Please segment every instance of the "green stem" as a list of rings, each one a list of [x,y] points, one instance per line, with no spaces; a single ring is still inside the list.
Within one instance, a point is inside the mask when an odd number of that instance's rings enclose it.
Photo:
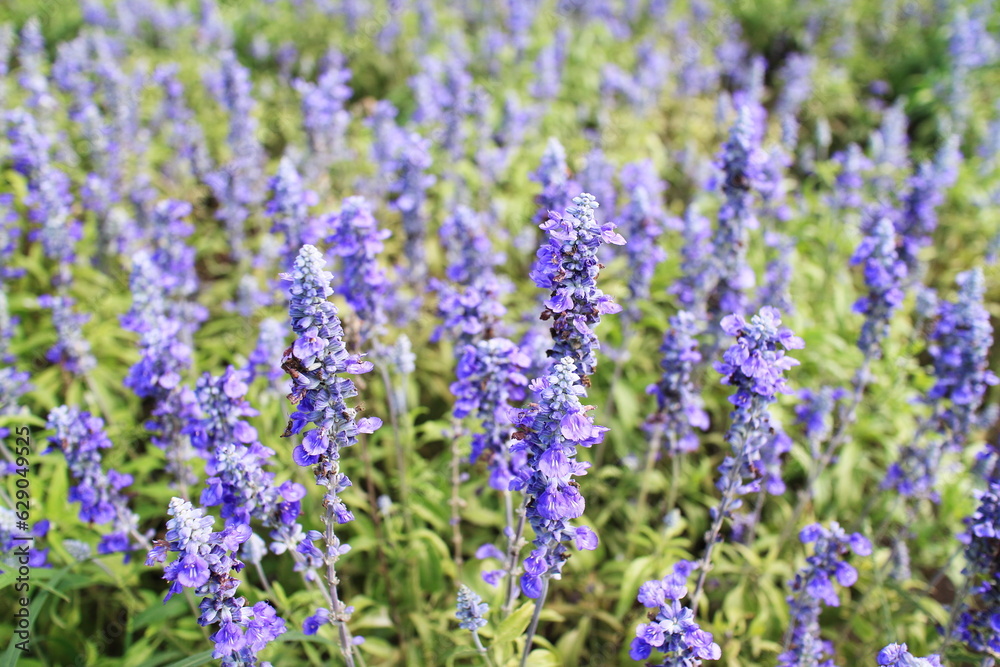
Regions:
[[[536,601],[533,615],[527,630],[525,646],[520,663],[520,667],[526,667],[528,657],[532,647],[533,639],[536,633],[541,611],[547,596],[549,581],[549,577],[544,574],[542,584],[542,589]]]

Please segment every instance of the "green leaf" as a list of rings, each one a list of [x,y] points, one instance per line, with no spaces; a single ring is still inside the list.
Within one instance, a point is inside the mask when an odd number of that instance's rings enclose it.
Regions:
[[[501,623],[496,632],[493,642],[495,644],[504,644],[513,641],[522,635],[529,625],[533,613],[535,602],[526,602]]]
[[[213,661],[212,655],[213,650],[208,650],[203,652],[170,664],[165,667],[199,667]]]
[[[562,667],[562,664],[556,655],[549,650],[541,649],[536,649],[530,653],[526,663],[528,667]]]

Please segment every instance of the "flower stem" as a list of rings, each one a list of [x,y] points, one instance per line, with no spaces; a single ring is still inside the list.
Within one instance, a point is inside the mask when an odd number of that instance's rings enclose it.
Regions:
[[[345,605],[340,601],[338,591],[339,580],[336,573],[335,564],[339,556],[332,553],[336,550],[334,527],[335,518],[332,503],[327,502],[324,519],[325,529],[326,551],[324,555],[329,596],[333,607],[331,621],[337,625],[341,651],[345,659],[347,667],[354,667],[353,648],[349,630],[347,626],[344,609]],[[327,487],[328,494],[334,494],[334,488]]]
[[[526,515],[527,498],[525,498],[518,512],[519,517],[517,527],[508,543],[508,559],[506,564],[507,578],[506,600],[502,609],[504,617],[508,616],[511,612],[519,590],[515,580],[517,575],[517,563],[522,543],[522,535],[524,530]]]
[[[549,578],[547,575],[542,577],[542,589],[536,601],[533,615],[527,630],[525,645],[520,663],[520,667],[525,667],[530,653],[534,637],[536,633],[541,611],[546,599],[549,585]]]
[[[476,630],[472,630],[472,634],[476,649],[482,657],[487,667],[494,667],[494,663],[490,656],[488,651],[482,643]]]

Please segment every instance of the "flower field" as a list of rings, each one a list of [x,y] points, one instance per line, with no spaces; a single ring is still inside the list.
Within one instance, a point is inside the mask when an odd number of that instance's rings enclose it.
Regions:
[[[1000,657],[1000,417],[992,320],[1000,314],[1000,16],[988,0],[745,0],[476,0],[462,4],[432,0],[21,0],[0,7],[0,667],[390,666],[765,665],[993,666]]]

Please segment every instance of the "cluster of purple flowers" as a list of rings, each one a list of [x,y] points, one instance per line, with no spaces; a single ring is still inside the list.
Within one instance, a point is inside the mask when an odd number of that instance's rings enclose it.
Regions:
[[[458,593],[456,616],[460,622],[459,627],[475,632],[488,622],[484,617],[489,611],[489,605],[483,602],[480,596],[466,586],[461,586]]]
[[[960,273],[956,279],[958,292],[955,302],[944,302],[939,305],[938,319],[930,335],[931,344],[929,350],[934,362],[935,385],[928,391],[927,400],[941,406],[940,418],[943,426],[948,429],[950,445],[961,446],[966,440],[971,426],[988,388],[998,383],[998,378],[989,368],[989,350],[992,343],[993,333],[989,314],[983,305],[985,282],[981,268]]]
[[[629,277],[629,307],[622,316],[630,321],[637,321],[639,313],[638,304],[649,298],[651,282],[657,265],[666,259],[666,253],[657,242],[668,222],[661,200],[665,185],[658,177],[650,161],[628,164],[622,169],[621,180],[629,195],[629,201],[622,209],[620,216],[620,226],[624,236],[630,240],[625,249],[631,271]]]
[[[800,532],[800,539],[804,544],[815,543],[814,553],[806,559],[806,566],[796,574],[795,579],[789,583],[793,592],[788,599],[792,618],[785,642],[786,650],[780,655],[778,664],[782,667],[803,667],[809,665],[826,664],[827,656],[832,654],[832,643],[821,638],[819,619],[822,606],[839,607],[840,601],[833,584],[834,580],[842,586],[851,587],[857,580],[858,572],[844,560],[850,551],[860,556],[870,556],[872,549],[870,542],[860,533],[847,534],[836,521],[831,523],[828,529],[816,524],[809,525]]]
[[[536,222],[544,221],[551,211],[561,211],[566,209],[570,202],[570,193],[575,191],[580,187],[570,179],[565,150],[561,143],[555,138],[550,138],[547,143],[538,168],[531,174],[530,178],[541,185],[542,189],[536,199],[538,209],[535,218]]]
[[[352,91],[348,84],[351,78],[351,70],[344,64],[343,59],[339,54],[331,54],[327,68],[318,77],[315,83],[298,79],[294,86],[301,96],[302,122],[308,138],[313,170],[318,173],[328,168],[333,162],[345,158],[345,135],[350,119],[350,113],[345,107],[351,96]]]
[[[336,591],[335,575],[330,575],[339,556],[350,548],[335,537],[333,523],[342,524],[352,521],[354,517],[339,495],[353,484],[340,468],[341,450],[356,444],[358,433],[372,433],[382,424],[380,419],[370,417],[356,420],[356,410],[347,406],[346,400],[357,395],[356,386],[344,375],[366,373],[372,369],[372,364],[348,353],[343,342],[343,329],[335,306],[330,302],[332,274],[322,269],[326,261],[314,246],[306,245],[299,252],[292,272],[282,274],[283,279],[291,282],[289,314],[296,339],[285,355],[282,365],[292,377],[292,389],[289,399],[297,406],[282,437],[300,433],[311,423],[315,427],[305,432],[303,439],[293,450],[293,458],[299,466],[313,466],[317,484],[325,487],[324,499],[326,532],[326,563],[330,586]],[[331,618],[343,627],[349,615],[349,608],[340,609],[342,603],[333,595],[334,612]]]
[[[748,245],[748,231],[759,226],[753,210],[754,191],[758,188],[762,179],[763,153],[759,146],[762,131],[752,103],[744,103],[738,107],[736,120],[719,158],[723,179],[722,187],[725,198],[718,215],[719,224],[712,239],[713,254],[717,283],[714,290],[718,313],[745,313],[747,306],[746,290],[753,287],[756,279],[746,260]]]
[[[797,360],[784,354],[786,350],[800,349],[804,347],[803,341],[790,330],[781,326],[780,314],[775,308],[765,307],[748,322],[741,315],[730,315],[722,319],[722,330],[727,334],[736,337],[736,341],[723,355],[723,361],[715,363],[715,369],[722,374],[722,383],[734,386],[737,391],[728,399],[735,407],[731,414],[733,421],[726,438],[732,448],[732,455],[728,455],[719,469],[721,475],[717,485],[723,493],[719,506],[713,510],[717,522],[741,506],[740,496],[759,490],[762,470],[758,466],[767,455],[764,450],[773,443],[768,406],[775,401],[777,394],[787,392],[784,372],[797,365]]]
[[[309,213],[309,209],[319,201],[317,195],[304,187],[300,176],[295,166],[289,158],[285,157],[280,162],[277,173],[269,182],[270,195],[265,212],[272,218],[273,224],[270,232],[284,236],[282,255],[288,266],[294,261],[299,248],[306,244],[315,243],[319,237],[318,223]]]
[[[441,225],[440,236],[445,249],[447,262],[446,275],[449,282],[432,280],[432,286],[439,294],[438,312],[443,322],[432,335],[432,342],[446,335],[456,343],[459,353],[463,346],[502,333],[498,328],[506,310],[499,298],[511,289],[509,282],[496,276],[496,266],[505,258],[494,251],[491,241],[484,228],[484,216],[460,204]]]
[[[339,212],[330,217],[326,224],[331,232],[326,240],[332,252],[341,258],[341,267],[344,278],[338,290],[352,307],[355,315],[361,322],[360,338],[362,344],[373,345],[384,332],[392,289],[386,273],[379,263],[379,257],[384,250],[384,241],[391,236],[391,231],[379,228],[367,201],[362,197],[354,196],[345,199]]]
[[[590,464],[576,461],[577,446],[589,447],[601,441],[608,429],[594,424],[581,400],[587,394],[581,376],[577,374],[575,360],[571,357],[565,357],[555,363],[545,377],[533,380],[530,386],[539,403],[518,415],[516,441],[510,448],[513,453],[524,452],[526,460],[511,484],[511,489],[523,491],[527,497],[526,516],[535,532],[534,549],[524,563],[521,588],[529,598],[540,598],[549,578],[559,578],[568,553],[566,543],[573,539],[577,548],[592,550],[597,547],[597,536],[588,526],[572,527],[569,521],[581,517],[586,503],[573,478],[585,473]]]
[[[881,353],[881,345],[888,333],[892,315],[902,302],[904,296],[903,283],[907,275],[906,264],[901,260],[897,251],[896,237],[892,223],[879,209],[872,209],[866,213],[870,218],[867,234],[850,260],[853,265],[863,264],[864,281],[869,293],[855,301],[854,311],[866,316],[857,345],[868,359],[878,358]]]
[[[184,431],[190,435],[193,446],[206,458],[210,458],[219,447],[231,443],[249,444],[257,439],[257,432],[244,418],[260,414],[243,398],[248,391],[247,372],[229,366],[223,375],[215,377],[206,372],[198,381],[195,389],[196,409]]]
[[[681,252],[681,274],[669,291],[676,296],[680,308],[691,312],[698,317],[706,312],[708,295],[711,290],[711,275],[710,264],[712,260],[712,251],[710,239],[712,235],[710,221],[705,217],[699,214],[693,206],[688,206],[681,220],[684,243]]]
[[[667,453],[672,456],[697,450],[698,438],[693,429],[707,430],[709,419],[701,397],[692,378],[694,371],[702,359],[695,336],[700,332],[700,324],[693,314],[682,310],[670,318],[669,327],[664,337],[660,351],[663,356],[660,365],[663,374],[658,382],[647,387],[646,392],[656,397],[657,409],[646,421],[646,429],[651,432],[659,428],[665,433],[668,444]]]
[[[426,254],[424,246],[426,236],[427,218],[424,204],[427,197],[427,190],[436,180],[434,176],[426,173],[431,166],[430,141],[416,132],[398,131],[396,143],[389,164],[389,171],[395,175],[395,180],[389,183],[388,190],[394,197],[391,204],[394,209],[400,212],[405,236],[404,253],[409,263],[409,279],[416,285],[423,285],[427,277]]]
[[[182,488],[197,481],[186,462],[193,452],[189,441],[182,436],[182,429],[195,401],[192,390],[182,385],[183,375],[192,365],[192,350],[181,322],[168,314],[168,303],[163,297],[163,274],[148,253],[136,254],[130,280],[133,302],[132,309],[122,317],[122,327],[140,333],[140,359],[128,372],[123,383],[141,397],[153,400],[152,418],[146,425],[153,434],[152,442],[167,453],[167,468]]]
[[[76,483],[70,488],[68,500],[80,503],[79,518],[83,522],[101,525],[110,524],[110,531],[103,535],[98,546],[98,554],[123,552],[127,560],[130,551],[139,547],[147,540],[138,533],[139,517],[130,508],[124,489],[132,484],[133,476],[110,469],[106,471],[101,466],[101,450],[110,448],[112,444],[105,432],[103,420],[86,412],[65,405],[51,410],[46,426],[55,433],[49,437],[53,449],[58,449],[65,456],[69,470]]]
[[[91,351],[90,342],[82,335],[82,326],[90,320],[90,314],[77,312],[74,308],[76,302],[72,297],[65,295],[43,295],[38,297],[38,305],[52,311],[52,321],[57,337],[55,343],[46,353],[46,357],[51,363],[60,365],[72,374],[83,375],[96,368],[97,362]]]
[[[510,414],[513,405],[523,400],[527,383],[524,373],[531,362],[517,345],[505,338],[494,338],[465,346],[456,370],[457,381],[451,384],[451,391],[456,398],[453,414],[458,420],[472,414],[482,421],[482,430],[473,434],[470,461],[474,462],[485,455],[489,471],[489,485],[500,492],[509,490],[511,481],[524,464],[524,453],[513,454],[508,447],[512,430]]]
[[[615,223],[598,224],[594,215],[599,203],[590,195],[585,193],[573,199],[573,204],[562,214],[551,212],[548,221],[539,226],[548,234],[548,240],[538,251],[531,277],[539,288],[551,290],[551,296],[544,303],[546,309],[541,318],[553,320],[551,329],[555,346],[550,355],[557,359],[568,357],[574,359],[577,373],[583,378],[592,375],[596,366],[596,352],[600,345],[593,328],[600,320],[601,315],[620,312],[621,307],[595,285],[601,266],[597,257],[600,246],[605,243],[624,245],[626,240],[615,231]]]
[[[878,667],[942,667],[941,658],[937,655],[933,654],[926,657],[920,657],[914,656],[909,652],[906,643],[899,644],[892,643],[880,650],[877,656]]]
[[[690,609],[682,605],[681,601],[687,594],[686,582],[694,567],[693,563],[682,560],[675,564],[672,572],[660,580],[648,581],[640,587],[637,599],[643,607],[656,609],[655,615],[650,613],[650,623],[639,624],[630,648],[630,657],[635,661],[647,660],[655,650],[664,655],[657,657],[657,664],[663,667],[698,667],[703,660],[718,660],[721,656],[721,650],[711,634],[701,629]]]
[[[996,555],[1000,546],[1000,480],[992,479],[987,489],[974,491],[978,506],[975,512],[965,520],[966,530],[959,538],[965,545],[966,567],[962,570],[968,581],[968,591],[972,597],[973,603],[963,599],[956,599],[955,604],[961,608],[953,635],[968,645],[974,651],[1000,653],[1000,586],[997,581],[998,567]]]
[[[251,529],[243,524],[233,525],[219,532],[213,532],[214,519],[181,498],[172,498],[167,512],[174,517],[167,522],[166,540],[158,540],[149,552],[146,562],[147,566],[165,562],[168,552],[178,553],[178,557],[164,566],[164,578],[171,584],[164,601],[190,587],[201,598],[199,624],[204,627],[218,624],[219,628],[210,638],[215,645],[213,657],[221,660],[223,666],[255,665],[257,654],[286,631],[285,622],[268,602],[258,602],[248,609],[246,599],[236,594],[240,581],[233,574],[241,571],[245,565],[234,554],[251,535]]]

